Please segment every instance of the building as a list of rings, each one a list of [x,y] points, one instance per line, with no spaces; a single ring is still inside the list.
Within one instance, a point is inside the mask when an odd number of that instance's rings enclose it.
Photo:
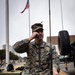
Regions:
[[[58,47],[58,36],[52,36],[51,39],[51,44],[56,47],[56,50],[58,53],[60,55]],[[73,43],[75,40],[75,35],[70,35],[70,43]],[[47,43],[50,43],[50,37],[47,37]]]
[[[19,56],[20,55],[16,52],[15,51],[12,46],[9,45],[9,51],[10,51],[15,54]],[[1,48],[6,49],[6,45],[5,44],[1,46],[3,47]]]

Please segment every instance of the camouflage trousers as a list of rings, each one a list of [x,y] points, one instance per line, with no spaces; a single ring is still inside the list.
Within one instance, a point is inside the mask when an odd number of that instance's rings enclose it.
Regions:
[[[23,70],[23,71],[21,75],[51,75],[49,69],[43,70],[45,71],[39,71],[41,72],[34,70],[36,71],[31,72],[27,69]]]

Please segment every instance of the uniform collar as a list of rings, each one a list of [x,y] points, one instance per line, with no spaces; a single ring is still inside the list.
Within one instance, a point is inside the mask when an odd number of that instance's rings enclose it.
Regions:
[[[45,47],[46,43],[43,41],[40,46],[41,47]],[[34,41],[31,43],[35,46],[37,46],[39,45],[35,43],[35,41]]]

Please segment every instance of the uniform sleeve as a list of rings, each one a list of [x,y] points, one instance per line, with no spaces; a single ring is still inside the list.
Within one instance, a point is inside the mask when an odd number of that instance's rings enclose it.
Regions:
[[[60,66],[59,68],[60,61],[57,53],[55,49],[52,49],[52,57],[53,67],[57,67],[56,68],[59,73],[60,70]]]
[[[13,46],[14,50],[18,53],[22,53],[27,52],[27,51],[29,47],[29,42],[26,38],[25,40],[23,40],[16,42]]]

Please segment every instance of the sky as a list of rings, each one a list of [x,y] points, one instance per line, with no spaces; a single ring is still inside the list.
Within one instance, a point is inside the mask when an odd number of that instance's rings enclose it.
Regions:
[[[63,20],[63,26],[65,31],[66,29],[69,33],[69,35],[75,35],[75,0],[61,0],[62,7],[62,11],[63,15],[62,16],[61,14],[60,0],[50,0],[50,3],[51,15],[49,20],[49,0],[29,0],[30,2],[30,26],[35,23],[40,23],[42,22],[44,29],[44,40],[47,41],[47,37],[50,36],[50,32],[51,31],[51,37],[52,36],[58,36],[58,33],[61,29],[62,31],[62,24],[61,15]],[[28,38],[31,34],[32,32],[30,29],[30,35],[29,34],[29,13],[27,8],[24,13],[21,14],[20,12],[23,10],[26,4],[27,0],[9,0],[9,45],[13,46],[14,43],[23,39]],[[0,0],[0,48],[2,48],[2,45],[5,44],[6,44],[6,26],[5,11],[5,0]],[[49,21],[51,21],[51,30],[50,29],[50,26]]]

